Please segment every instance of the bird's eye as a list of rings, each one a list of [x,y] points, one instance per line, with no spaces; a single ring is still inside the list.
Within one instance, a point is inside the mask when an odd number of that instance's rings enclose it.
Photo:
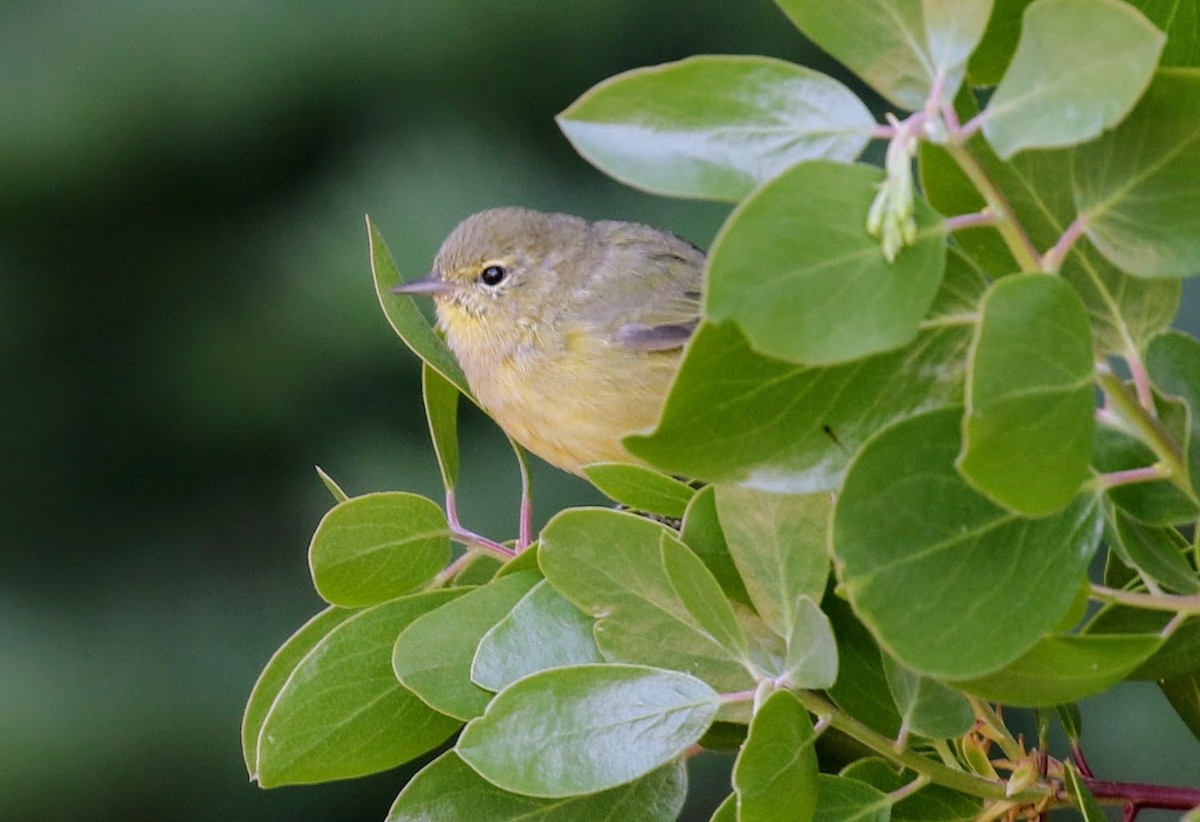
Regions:
[[[503,281],[507,274],[506,270],[502,266],[496,265],[489,265],[480,273],[480,279],[485,285],[494,286]]]

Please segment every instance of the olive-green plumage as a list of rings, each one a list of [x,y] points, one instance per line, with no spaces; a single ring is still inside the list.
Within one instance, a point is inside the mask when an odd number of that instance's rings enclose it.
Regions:
[[[498,208],[468,216],[444,241],[429,275],[395,290],[434,296],[439,324],[481,405],[518,443],[556,466],[577,473],[589,462],[634,460],[619,443],[624,435],[652,426],[658,417],[682,348],[699,319],[704,253],[676,236],[641,224],[612,221],[589,222],[577,217],[518,208]]]

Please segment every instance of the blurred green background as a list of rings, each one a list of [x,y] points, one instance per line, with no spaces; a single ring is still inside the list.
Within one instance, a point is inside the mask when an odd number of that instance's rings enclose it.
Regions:
[[[551,119],[587,88],[616,72],[704,52],[768,53],[831,70],[768,0],[736,4],[714,0],[619,0],[581,5],[532,0],[172,3],[9,0],[0,11],[0,363],[0,498],[4,499],[0,578],[0,819],[381,820],[405,775],[396,772],[338,785],[263,791],[247,781],[237,737],[241,711],[254,679],[273,650],[320,605],[307,577],[307,539],[331,501],[312,469],[319,463],[352,494],[387,488],[441,494],[422,418],[417,364],[384,322],[371,287],[363,216],[377,220],[404,275],[423,273],[444,234],[471,211],[506,203],[651,222],[707,245],[728,207],[654,198],[612,183],[575,155]],[[1109,777],[1200,783],[1195,744],[1152,687],[1129,687],[1105,697],[1088,729],[1093,765]],[[516,532],[517,471],[505,444],[486,420],[468,412],[463,422],[464,479],[460,507],[467,524],[502,539]],[[597,499],[583,484],[539,465],[535,480],[538,521],[565,504]],[[688,818],[703,818],[728,785],[718,761],[693,773],[700,795]]]

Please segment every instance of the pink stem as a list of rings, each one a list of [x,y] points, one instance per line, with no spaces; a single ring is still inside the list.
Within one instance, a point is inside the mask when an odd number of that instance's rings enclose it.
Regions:
[[[1103,781],[1085,777],[1083,781],[1094,796],[1099,800],[1124,800],[1138,809],[1146,807],[1173,810],[1189,810],[1200,805],[1200,788],[1184,788],[1180,787]]]
[[[1165,478],[1161,468],[1157,465],[1143,467],[1112,472],[1101,475],[1099,479],[1102,487],[1108,489],[1120,486],[1154,481]]]
[[[1140,355],[1135,351],[1125,357],[1140,405],[1152,413],[1156,414],[1150,377],[1144,362]]]
[[[997,221],[995,214],[989,210],[985,209],[978,212],[958,215],[946,218],[943,222],[944,229],[950,233],[964,229],[978,227],[994,225]]]
[[[1057,272],[1060,268],[1063,261],[1074,245],[1084,233],[1085,227],[1083,216],[1079,214],[1064,232],[1054,246],[1041,256],[1044,271]]]

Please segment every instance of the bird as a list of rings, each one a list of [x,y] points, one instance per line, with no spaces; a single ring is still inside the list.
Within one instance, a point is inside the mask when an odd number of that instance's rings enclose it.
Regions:
[[[436,254],[430,274],[392,288],[395,293],[433,297],[438,327],[458,361],[479,404],[515,442],[556,467],[579,475],[587,464],[602,462],[641,463],[622,445],[622,438],[656,424],[685,346],[701,318],[705,255],[700,248],[672,233],[639,223],[610,220],[590,222],[578,216],[501,206],[472,214],[452,229]]]

